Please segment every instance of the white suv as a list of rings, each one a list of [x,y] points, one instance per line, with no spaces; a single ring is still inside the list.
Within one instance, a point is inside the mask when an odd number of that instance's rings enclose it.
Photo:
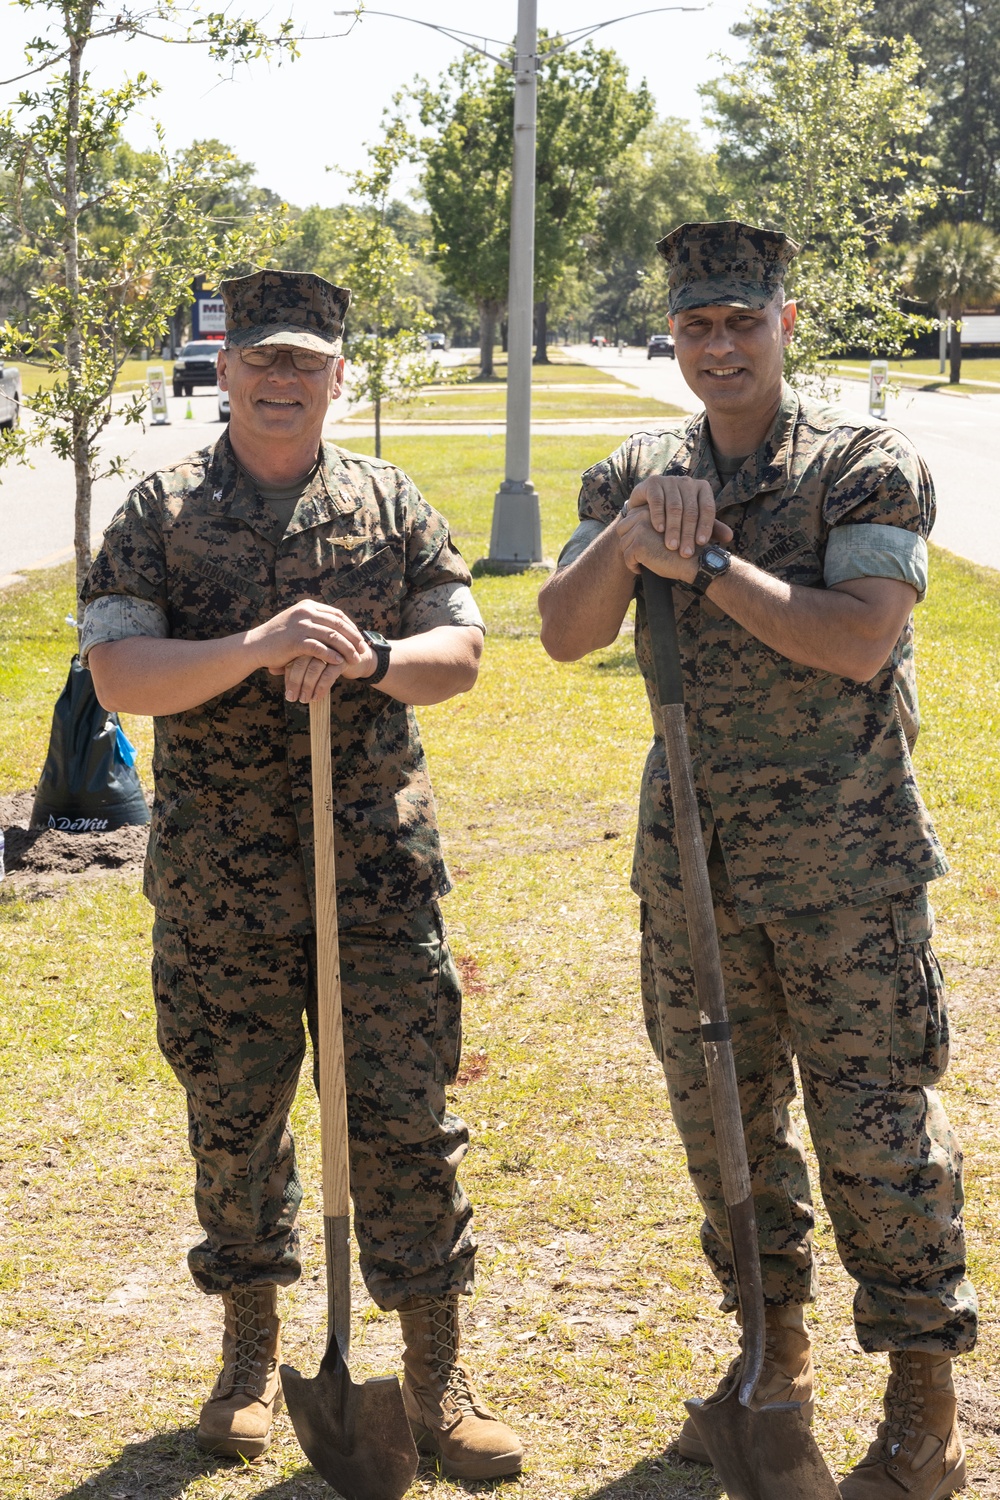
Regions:
[[[20,424],[20,408],[22,392],[21,375],[16,366],[0,364],[0,429],[12,430]]]

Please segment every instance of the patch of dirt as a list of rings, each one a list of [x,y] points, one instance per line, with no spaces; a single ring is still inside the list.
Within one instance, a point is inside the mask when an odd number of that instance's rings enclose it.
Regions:
[[[132,825],[109,831],[72,833],[54,829],[28,827],[35,794],[31,790],[0,797],[0,825],[4,832],[4,861],[7,879],[15,889],[31,886],[51,886],[67,878],[92,878],[114,872],[130,873],[142,869],[149,832],[148,825]]]

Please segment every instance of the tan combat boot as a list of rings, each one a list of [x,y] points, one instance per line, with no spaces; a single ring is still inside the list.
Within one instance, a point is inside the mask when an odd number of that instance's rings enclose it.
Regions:
[[[966,1485],[965,1449],[957,1424],[957,1404],[952,1377],[952,1362],[950,1356],[913,1351],[891,1353],[891,1369],[884,1399],[885,1420],[879,1425],[877,1437],[865,1457],[841,1483],[840,1493],[844,1500],[932,1500],[943,1500]]]
[[[223,1295],[225,1322],[223,1341],[223,1366],[212,1392],[201,1409],[197,1434],[198,1447],[209,1453],[252,1460],[263,1454],[269,1445],[273,1416],[281,1409],[280,1360],[280,1324],[277,1314],[277,1287],[272,1285],[241,1287]]]
[[[767,1306],[765,1310],[766,1334],[765,1362],[753,1401],[754,1408],[777,1402],[796,1401],[801,1403],[803,1417],[811,1424],[813,1415],[813,1367],[809,1337],[805,1329],[804,1312],[801,1305]],[[712,1461],[689,1415],[683,1425],[678,1442],[679,1454],[686,1459],[707,1464]],[[735,1359],[716,1389],[716,1395],[722,1395],[740,1363]]]
[[[451,1297],[414,1299],[399,1310],[404,1342],[403,1402],[418,1451],[440,1455],[442,1472],[447,1476],[464,1479],[485,1479],[513,1474],[521,1470],[523,1448],[515,1433],[488,1410],[476,1390],[469,1369],[459,1358],[459,1304],[457,1295]]]

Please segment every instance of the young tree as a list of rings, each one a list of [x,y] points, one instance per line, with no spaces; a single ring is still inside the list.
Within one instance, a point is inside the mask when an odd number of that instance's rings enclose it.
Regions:
[[[369,400],[374,406],[376,456],[381,456],[382,406],[388,400],[404,401],[437,376],[439,366],[427,356],[426,336],[434,321],[421,307],[410,285],[413,267],[410,250],[389,222],[391,184],[403,161],[412,158],[416,144],[400,119],[388,120],[382,140],[369,148],[369,169],[352,173],[348,182],[362,206],[345,209],[341,228],[346,262],[343,274],[355,297],[346,348],[352,360],[352,392]]]
[[[493,354],[497,324],[506,303],[508,284],[513,107],[513,81],[508,69],[490,69],[483,59],[465,54],[450,67],[435,89],[426,84],[418,95],[421,124],[436,127],[437,134],[422,141],[424,166],[423,187],[431,212],[437,262],[448,285],[460,296],[474,302],[479,314],[480,378],[494,377]]]
[[[650,332],[666,328],[668,286],[664,264],[654,251],[655,240],[683,222],[720,217],[722,209],[714,155],[704,149],[689,126],[680,119],[669,117],[651,122],[613,166],[601,198],[597,228],[591,239],[588,256],[595,275],[593,313],[597,322],[611,330],[613,338],[631,335],[644,344]]]
[[[941,224],[929,230],[913,250],[908,265],[909,286],[915,296],[936,306],[941,320],[952,318],[949,383],[958,384],[961,377],[961,320],[966,306],[991,302],[1000,292],[1000,238],[983,224],[966,222],[957,224]]]
[[[26,457],[29,446],[46,442],[74,464],[76,490],[75,525],[76,578],[78,593],[91,563],[91,492],[100,473],[121,471],[121,459],[102,460],[98,440],[111,419],[115,380],[130,350],[159,338],[196,270],[215,280],[228,269],[251,260],[271,238],[273,225],[266,214],[241,227],[211,223],[204,210],[204,196],[229,172],[229,161],[197,150],[184,159],[171,159],[163,147],[131,178],[108,177],[107,164],[122,147],[123,126],[137,106],[157,93],[157,86],[143,72],[113,88],[96,90],[84,66],[90,44],[112,36],[147,36],[203,42],[218,60],[245,61],[270,50],[296,51],[289,21],[270,39],[256,23],[225,11],[196,17],[197,29],[182,30],[174,0],[154,0],[133,9],[106,7],[97,0],[17,0],[50,24],[51,31],[28,44],[26,77],[34,77],[65,61],[67,70],[21,92],[16,106],[0,115],[0,169],[7,173],[0,213],[17,234],[19,255],[37,278],[29,311],[2,328],[0,355],[24,355],[43,364],[54,377],[51,387],[32,398],[33,421],[0,445],[0,460]],[[125,421],[141,421],[145,399],[139,395],[124,403]]]
[[[853,346],[896,357],[917,320],[899,311],[902,275],[879,251],[901,227],[936,200],[936,190],[920,181],[927,164],[914,147],[926,120],[925,104],[914,84],[921,62],[911,40],[882,42],[867,29],[871,0],[777,0],[769,7],[750,10],[747,60],[702,90],[721,136],[719,161],[734,216],[780,227],[804,246],[792,266],[788,290],[800,303],[800,319],[788,363],[790,377],[816,371],[828,357]],[[869,61],[881,48],[886,60]]]
[[[430,207],[442,273],[455,291],[477,303],[480,313],[480,376],[492,377],[496,323],[503,310],[508,290],[514,77],[509,65],[490,66],[484,59],[467,55],[451,66],[436,88],[425,86],[419,95],[421,123],[438,131],[422,143],[425,165],[423,187]],[[545,361],[547,299],[569,269],[581,266],[597,218],[603,186],[617,161],[651,117],[647,86],[629,89],[626,68],[614,51],[589,44],[580,49],[559,50],[559,38],[539,37],[538,108],[536,162],[535,281],[537,297],[538,360]]]
[[[536,348],[535,363],[547,363],[547,301],[569,269],[578,269],[585,260],[587,240],[597,226],[604,188],[615,167],[653,116],[650,95],[644,81],[635,90],[629,87],[627,69],[613,50],[588,46],[555,51],[561,41],[542,37],[539,42],[538,131],[535,244]]]

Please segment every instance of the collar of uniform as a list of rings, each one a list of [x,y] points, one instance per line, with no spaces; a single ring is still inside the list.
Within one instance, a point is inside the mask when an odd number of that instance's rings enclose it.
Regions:
[[[334,445],[324,442],[321,446],[320,462],[311,483],[300,498],[285,535],[289,536],[325,524],[357,510],[363,504],[363,499],[339,451]]]
[[[795,391],[783,381],[781,401],[774,422],[763,442],[730,482],[731,504],[746,503],[759,494],[782,489],[787,483],[790,467],[793,433],[799,410],[799,399]]]
[[[320,462],[310,483],[300,499],[288,528],[283,528],[274,513],[260,496],[253,482],[237,462],[226,432],[215,446],[209,472],[209,485],[213,500],[221,503],[225,513],[242,521],[257,533],[276,543],[285,535],[291,535],[322,524],[360,507],[362,499],[336,449],[324,442]]]
[[[725,504],[743,504],[762,493],[783,488],[788,479],[794,428],[799,410],[799,399],[795,391],[783,381],[781,401],[772,426],[759,448],[746,461],[729,483]],[[705,413],[700,413],[688,430],[689,455],[685,471],[693,477],[719,480],[714,460]]]

